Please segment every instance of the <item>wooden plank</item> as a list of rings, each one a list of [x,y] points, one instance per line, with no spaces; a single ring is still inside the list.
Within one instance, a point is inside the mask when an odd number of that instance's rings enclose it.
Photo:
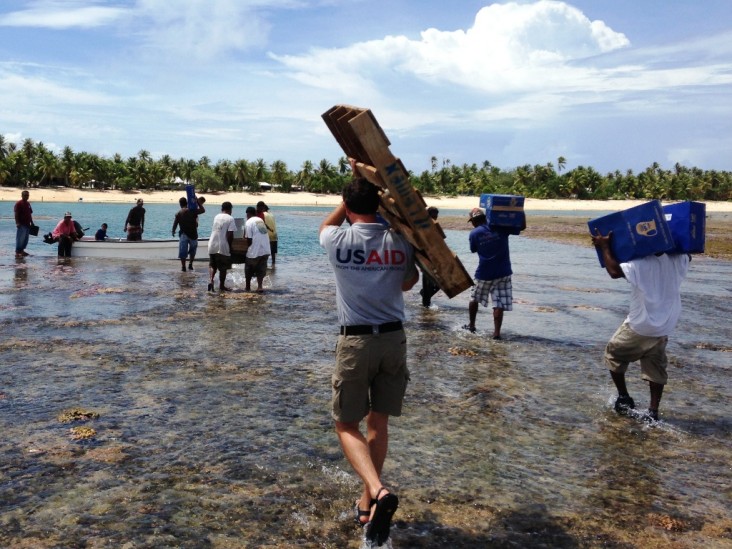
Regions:
[[[348,122],[353,118],[363,112],[363,109],[346,105],[340,105],[332,108],[321,116],[324,120],[348,158],[361,159],[365,164],[371,164],[367,154],[361,145],[359,138],[355,134]]]
[[[386,186],[377,169],[372,166],[365,164],[361,162],[356,162],[356,167],[357,175],[363,177],[373,184],[382,189],[386,189]]]
[[[446,245],[444,231],[427,213],[426,204],[420,193],[412,187],[408,172],[399,159],[394,156],[389,149],[390,142],[370,110],[346,105],[336,105],[323,114],[323,118],[346,155],[356,160],[356,173],[382,189],[380,212],[393,228],[401,233],[415,247],[417,261],[437,282],[448,297],[453,297],[473,285],[473,281],[458,258]]]

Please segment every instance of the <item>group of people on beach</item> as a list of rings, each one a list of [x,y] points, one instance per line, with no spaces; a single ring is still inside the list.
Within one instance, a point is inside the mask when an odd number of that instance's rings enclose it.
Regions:
[[[389,416],[400,416],[409,377],[407,359],[403,292],[410,290],[419,279],[414,250],[404,236],[379,221],[378,211],[380,199],[378,189],[364,178],[357,177],[342,190],[343,201],[321,223],[318,236],[335,273],[337,311],[340,324],[332,383],[331,412],[342,451],[363,484],[362,492],[354,503],[353,514],[355,523],[364,529],[364,537],[371,546],[382,546],[389,537],[391,521],[399,505],[398,496],[382,482],[381,477],[387,453]],[[649,382],[650,400],[648,411],[639,417],[648,422],[658,421],[658,409],[667,377],[666,343],[678,320],[681,307],[680,286],[687,272],[690,258],[687,254],[660,254],[620,263],[615,259],[610,245],[612,234],[591,236],[593,244],[602,253],[608,274],[613,278],[625,278],[632,286],[630,313],[605,347],[604,360],[618,391],[613,409],[620,415],[632,415],[635,404],[626,387],[625,374],[630,363],[639,360],[643,379]],[[479,254],[479,261],[469,303],[469,324],[463,327],[474,334],[478,304],[493,305],[494,339],[500,339],[503,312],[512,308],[511,266],[508,243],[509,236],[516,233],[490,224],[484,211],[475,207],[469,214],[469,221],[474,227],[469,236],[471,252]],[[422,304],[428,307],[435,292],[432,278],[423,270]],[[436,209],[429,214],[436,221]],[[360,428],[365,418],[365,434]]]

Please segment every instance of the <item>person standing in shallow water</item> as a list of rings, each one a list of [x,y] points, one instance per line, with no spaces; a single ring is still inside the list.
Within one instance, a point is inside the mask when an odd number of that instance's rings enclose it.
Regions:
[[[425,307],[430,307],[432,297],[441,289],[437,283],[428,272],[421,268],[422,276],[422,289],[419,291],[422,298],[422,305]],[[430,218],[435,221],[438,219],[439,211],[437,207],[432,206],[427,208],[427,212]]]
[[[222,204],[221,212],[215,216],[212,227],[208,245],[209,261],[209,270],[210,280],[208,286],[208,291],[213,292],[215,275],[219,271],[219,289],[221,292],[230,291],[225,285],[226,276],[228,270],[231,266],[231,247],[236,226],[235,221],[231,214],[233,210],[232,203],[227,201]]]
[[[388,539],[392,517],[398,506],[398,497],[383,485],[380,478],[387,453],[389,416],[399,416],[409,377],[406,359],[406,337],[402,324],[405,318],[403,292],[412,288],[419,278],[414,262],[414,251],[406,239],[378,222],[376,215],[380,199],[377,188],[363,178],[356,178],[343,190],[343,201],[322,223],[319,230],[320,244],[326,251],[335,273],[337,314],[341,326],[336,349],[336,365],[332,380],[332,414],[340,444],[346,457],[363,482],[363,492],[355,504],[355,521],[366,528],[366,539],[381,545]],[[366,417],[366,436],[361,432],[360,423]],[[350,227],[341,227],[346,219],[351,223]]]
[[[272,267],[274,268],[276,260],[276,255],[278,251],[278,237],[275,216],[269,211],[269,207],[262,201],[259,201],[256,206],[257,215],[263,220],[267,228],[270,245],[270,253],[272,261]]]
[[[644,420],[657,421],[660,402],[667,379],[667,358],[666,349],[668,337],[674,330],[681,312],[680,286],[687,274],[691,257],[687,254],[665,254],[653,255],[621,263],[614,257],[610,244],[612,233],[604,236],[598,231],[592,238],[592,243],[601,253],[607,272],[613,279],[625,278],[632,286],[629,314],[607,344],[604,359],[618,392],[614,408],[619,415],[629,415],[635,404],[627,388],[624,376],[630,362],[640,361],[642,378],[649,382],[650,404]]]
[[[127,234],[127,241],[138,241],[142,240],[142,235],[144,231],[145,213],[146,212],[143,206],[144,202],[142,198],[137,200],[136,206],[132,208],[129,212],[125,222],[124,230]]]
[[[30,255],[25,250],[29,241],[30,229],[33,224],[32,214],[33,212],[29,199],[29,191],[25,190],[21,192],[21,199],[14,204],[14,215],[17,229],[16,234],[16,247],[15,251],[16,259]]]
[[[509,250],[509,236],[513,233],[510,229],[488,225],[486,214],[479,208],[473,208],[469,214],[469,221],[474,227],[469,236],[470,247],[471,253],[478,253],[479,263],[475,273],[475,284],[472,289],[469,304],[469,324],[462,327],[471,332],[476,332],[476,320],[479,302],[486,308],[492,298],[493,304],[493,314],[494,326],[493,339],[500,340],[504,311],[512,311],[512,269]],[[525,219],[521,231],[526,228]]]
[[[268,260],[270,252],[270,243],[268,235],[268,231],[264,221],[258,216],[255,208],[250,206],[246,210],[245,237],[248,245],[246,254],[245,265],[245,291],[251,291],[251,282],[252,278],[256,278],[257,284],[257,293],[263,293],[263,281],[266,274]]]
[[[181,271],[186,272],[186,260],[188,259],[188,269],[193,271],[193,262],[196,255],[198,243],[198,215],[206,212],[202,205],[205,200],[202,196],[198,199],[196,211],[195,212],[188,208],[187,198],[181,197],[179,200],[180,210],[176,213],[172,229],[172,235],[176,236],[176,229],[180,227],[179,236],[179,258],[181,262]]]

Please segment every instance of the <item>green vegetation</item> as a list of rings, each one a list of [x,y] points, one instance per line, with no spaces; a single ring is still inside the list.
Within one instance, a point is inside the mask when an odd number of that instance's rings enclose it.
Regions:
[[[338,193],[350,176],[350,168],[346,157],[341,157],[335,165],[324,159],[316,165],[306,160],[297,172],[289,170],[285,162],[277,160],[268,165],[264,160],[220,160],[214,164],[205,156],[198,160],[182,158],[176,160],[167,155],[154,160],[148,151],[142,150],[135,156],[124,159],[118,154],[108,158],[85,152],[76,153],[68,146],[59,155],[28,138],[19,146],[0,135],[0,185],[21,187],[62,185],[76,188],[162,190],[178,189],[186,182],[194,183],[201,192],[230,191],[259,191],[261,182],[270,184],[280,192],[296,190],[318,193]],[[517,194],[535,198],[696,200],[732,201],[732,172],[688,168],[677,163],[672,170],[664,170],[656,162],[640,173],[614,171],[603,176],[592,168],[581,166],[565,172],[566,158],[558,157],[556,164],[526,165],[504,171],[485,160],[480,167],[476,164],[457,166],[444,158],[440,164],[433,155],[430,169],[418,174],[410,172],[414,186],[425,195],[476,196],[485,193]]]

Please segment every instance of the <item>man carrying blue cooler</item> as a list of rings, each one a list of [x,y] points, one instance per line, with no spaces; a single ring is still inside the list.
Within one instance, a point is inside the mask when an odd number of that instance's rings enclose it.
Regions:
[[[619,415],[629,415],[636,405],[626,389],[625,374],[630,362],[639,361],[643,378],[650,383],[650,401],[649,408],[643,419],[647,421],[657,421],[659,405],[667,379],[667,361],[666,348],[668,337],[674,330],[681,312],[680,286],[688,271],[690,256],[685,253],[672,254],[661,253],[619,263],[613,254],[610,243],[612,232],[603,237],[598,228],[591,241],[601,254],[607,272],[613,279],[625,278],[632,286],[629,314],[607,344],[604,355],[604,359],[618,392],[614,408]]]
[[[504,311],[512,311],[512,284],[511,280],[512,270],[509,249],[509,236],[517,233],[512,228],[489,225],[485,214],[481,208],[473,208],[469,215],[469,221],[474,227],[469,236],[470,247],[471,253],[478,253],[479,263],[475,273],[475,284],[472,288],[469,305],[469,323],[462,328],[472,332],[476,331],[475,325],[479,302],[486,308],[492,299],[494,326],[493,339],[501,339],[501,329]],[[525,230],[525,217],[523,223],[520,230]]]

